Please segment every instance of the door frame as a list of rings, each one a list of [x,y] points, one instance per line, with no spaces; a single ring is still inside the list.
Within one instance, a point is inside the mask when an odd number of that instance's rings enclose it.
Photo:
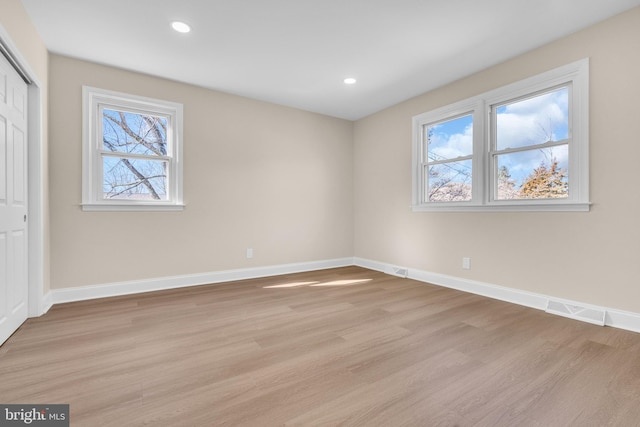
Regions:
[[[14,65],[19,68],[18,72],[27,76],[31,82],[28,86],[27,162],[28,172],[27,226],[28,240],[28,317],[37,317],[47,312],[52,304],[51,293],[44,294],[45,274],[45,231],[47,226],[44,211],[46,204],[45,182],[46,160],[44,156],[42,84],[28,62],[23,56],[4,27],[0,23],[0,43],[13,59]]]

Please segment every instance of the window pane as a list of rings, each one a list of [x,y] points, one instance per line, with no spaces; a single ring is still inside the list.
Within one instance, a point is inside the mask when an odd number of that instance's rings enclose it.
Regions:
[[[468,115],[454,119],[424,126],[427,142],[427,150],[428,161],[438,161],[458,158],[456,157],[468,156],[472,154],[473,146],[473,119],[472,115]]]
[[[129,153],[147,155],[163,156],[167,155],[167,118],[158,116],[138,114],[107,109],[104,109],[102,122],[103,128],[103,149],[114,152]]]
[[[108,199],[147,200],[167,200],[166,183],[168,162],[164,161],[103,156],[103,198]]]
[[[496,156],[497,160],[497,185],[496,198],[500,200],[515,199],[533,199],[564,198],[568,197],[568,145],[561,145],[550,148],[530,150]]]
[[[472,197],[472,164],[470,160],[455,162],[450,162],[428,166],[428,192],[427,196],[429,202],[469,201]]]
[[[495,109],[497,122],[496,127],[496,138],[497,150],[530,146],[551,141],[560,141],[568,138],[569,123],[568,98],[568,88],[565,87],[554,91],[523,100],[499,106]]]

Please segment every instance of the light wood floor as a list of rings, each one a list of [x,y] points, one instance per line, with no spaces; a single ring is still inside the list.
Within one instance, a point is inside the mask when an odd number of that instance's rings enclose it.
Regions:
[[[502,302],[353,267],[338,269],[59,305],[41,318],[28,320],[0,349],[0,403],[70,403],[72,426],[276,426],[280,425],[421,426],[640,426],[640,334],[590,325]]]

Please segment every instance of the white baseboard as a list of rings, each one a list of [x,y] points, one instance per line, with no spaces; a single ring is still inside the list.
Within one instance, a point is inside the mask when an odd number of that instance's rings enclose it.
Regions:
[[[44,314],[53,304],[171,289],[288,274],[356,265],[365,268],[382,272],[388,272],[398,268],[406,268],[382,262],[355,257],[329,260],[213,272],[197,274],[157,278],[71,288],[57,289],[52,290],[43,297],[42,305]],[[554,297],[462,278],[434,273],[411,268],[407,268],[407,277],[419,281],[475,294],[544,311],[547,307],[550,300],[557,301],[570,305],[578,305],[606,312],[604,320],[604,325],[640,333],[640,314],[558,298]]]
[[[524,291],[447,275],[432,273],[416,269],[408,268],[408,278],[432,284],[492,298],[544,311],[547,307],[549,300],[558,301],[570,305],[577,305],[597,310],[602,310],[606,312],[604,320],[604,325],[640,333],[640,314],[558,298],[551,296]],[[382,272],[387,272],[397,266],[386,263],[355,257],[354,264],[361,267]]]
[[[621,329],[640,333],[640,314],[636,313],[619,310],[611,309],[606,309],[605,324],[607,326],[615,327]]]
[[[53,295],[52,291],[48,291],[43,297],[41,301],[41,306],[40,315],[42,315],[46,314],[53,305]]]
[[[54,304],[132,294],[177,288],[210,284],[303,272],[349,266],[355,265],[352,258],[337,259],[251,268],[221,271],[205,273],[157,278],[69,288],[55,289],[50,292],[52,303]]]

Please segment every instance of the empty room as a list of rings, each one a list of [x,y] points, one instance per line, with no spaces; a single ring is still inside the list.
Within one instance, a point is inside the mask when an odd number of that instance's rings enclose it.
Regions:
[[[0,0],[0,425],[149,426],[640,426],[640,196],[628,184],[639,165],[640,0],[447,0],[157,0]]]

